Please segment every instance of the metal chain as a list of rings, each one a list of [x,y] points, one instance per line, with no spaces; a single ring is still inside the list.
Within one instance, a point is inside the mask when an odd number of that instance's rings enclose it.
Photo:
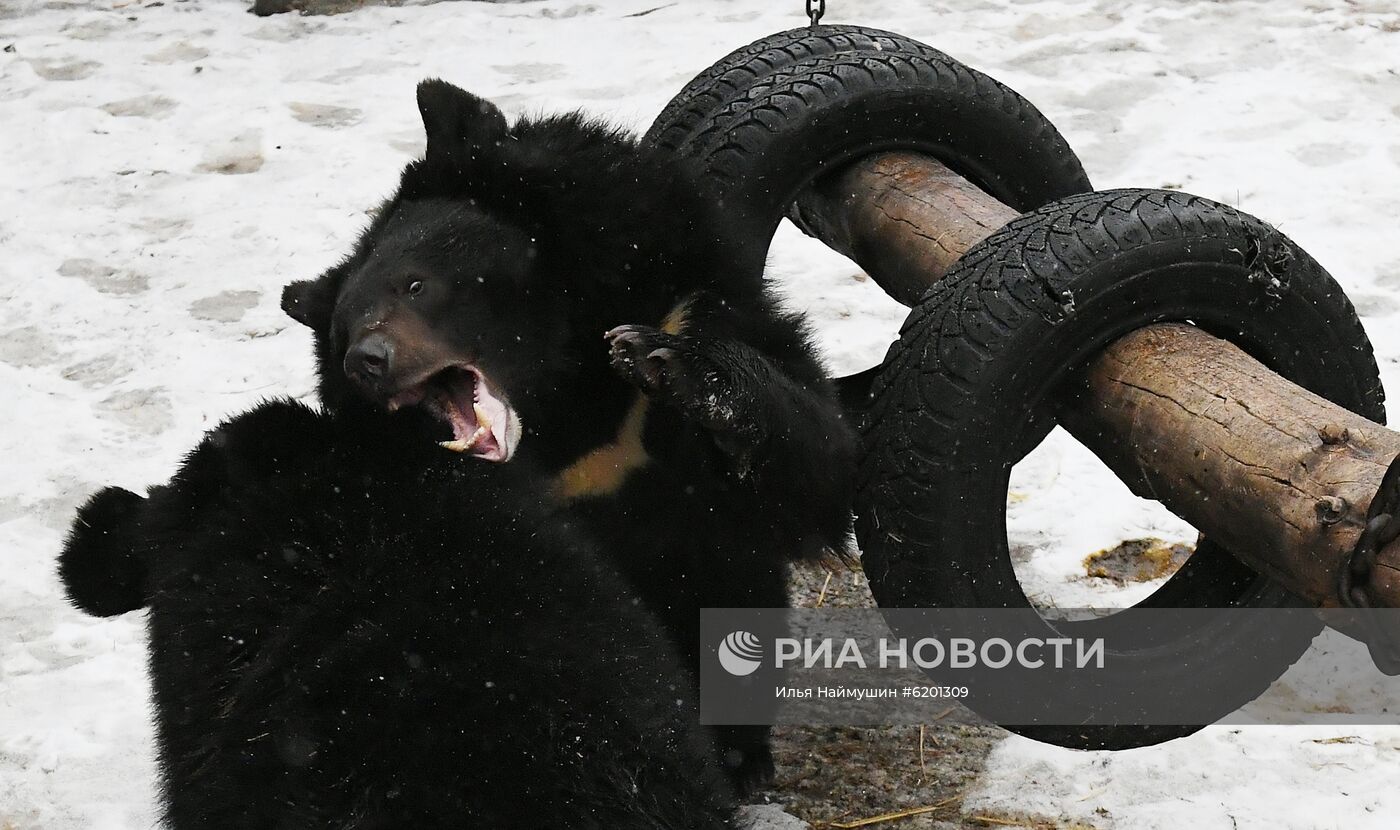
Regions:
[[[826,10],[826,0],[806,0],[806,12],[812,27],[819,25],[820,21]]]

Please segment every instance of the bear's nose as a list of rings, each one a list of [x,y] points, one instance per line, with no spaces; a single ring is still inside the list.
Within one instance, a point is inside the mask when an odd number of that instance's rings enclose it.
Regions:
[[[372,334],[363,338],[348,350],[344,360],[344,369],[348,375],[369,379],[380,379],[391,373],[394,353],[393,343],[382,335]]]

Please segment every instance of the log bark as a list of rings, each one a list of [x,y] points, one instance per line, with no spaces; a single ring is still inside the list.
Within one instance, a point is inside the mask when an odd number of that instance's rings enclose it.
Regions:
[[[876,283],[899,302],[910,306],[970,248],[1019,214],[943,165],[928,157],[903,153],[884,153],[869,156],[813,184],[795,203],[792,219],[814,236],[862,266]]]
[[[1184,324],[1159,324],[1133,332],[1108,347],[1090,366],[1062,421],[1066,429],[1095,453],[1139,495],[1159,501],[1258,570],[1320,605],[1337,605],[1338,576],[1354,549],[1370,504],[1390,463],[1400,454],[1400,435],[1324,400],[1277,375],[1229,343]],[[917,155],[888,153],[868,157],[810,187],[794,204],[793,218],[832,248],[852,258],[895,298],[910,305],[969,249],[1017,214],[933,159]],[[1400,607],[1400,544],[1399,540],[1380,551],[1369,592],[1374,605]]]
[[[1336,601],[1338,572],[1365,525],[1366,511],[1391,461],[1400,453],[1400,435],[1352,413],[1280,377],[1230,343],[1185,324],[1155,324],[1117,340],[1090,365],[1083,385],[1063,414],[1061,424],[1105,462],[1138,496],[1158,500],[1255,568],[1320,604]],[[1372,581],[1373,592],[1393,589],[1400,562],[1381,560]]]

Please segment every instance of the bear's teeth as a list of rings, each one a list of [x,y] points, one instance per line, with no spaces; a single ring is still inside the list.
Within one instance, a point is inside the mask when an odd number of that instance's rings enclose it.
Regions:
[[[479,403],[473,402],[473,408],[474,414],[480,427],[478,433],[484,430],[489,431],[492,425],[490,420],[482,408]]]
[[[480,427],[476,431],[469,439],[438,442],[440,447],[460,453],[470,451],[484,438],[489,434],[489,429],[485,427]]]

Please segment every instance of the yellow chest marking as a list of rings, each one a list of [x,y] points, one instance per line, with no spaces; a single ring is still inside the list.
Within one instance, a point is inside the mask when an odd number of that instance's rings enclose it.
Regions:
[[[611,442],[588,452],[560,472],[554,480],[554,493],[560,500],[568,501],[587,496],[605,496],[614,494],[621,488],[631,473],[651,463],[642,441],[649,401],[645,394],[639,392],[619,428],[618,436]],[[671,310],[663,320],[660,329],[667,334],[679,334],[684,329],[689,303],[688,298]]]
[[[644,394],[639,393],[624,420],[614,441],[590,451],[559,473],[554,482],[556,497],[567,501],[586,496],[610,495],[617,492],[631,473],[649,463],[650,459],[643,445],[642,437],[649,400]]]

